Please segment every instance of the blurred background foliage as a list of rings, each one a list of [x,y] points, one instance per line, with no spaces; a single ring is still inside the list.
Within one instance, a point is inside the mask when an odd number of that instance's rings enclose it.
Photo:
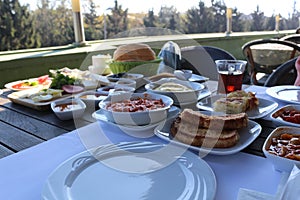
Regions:
[[[184,13],[178,12],[174,6],[162,6],[158,14],[149,8],[148,13],[130,13],[130,10],[119,5],[117,0],[112,3],[111,7],[107,9],[107,12],[98,14],[96,10],[95,0],[85,0],[83,16],[86,41],[99,40],[113,38],[118,34],[122,32],[137,28],[150,27],[166,28],[172,30],[185,34],[208,33],[217,33],[226,31],[226,6],[222,0],[212,0],[212,5],[208,7],[200,0],[198,6],[190,8]],[[28,5],[22,6],[18,0],[0,0],[0,51],[14,50],[36,48],[58,46],[72,44],[74,41],[73,16],[70,4],[70,0],[39,0],[36,10],[30,10]],[[237,8],[233,8],[232,26],[233,32],[264,31],[271,31],[275,30],[275,16],[265,16],[258,6],[249,16],[239,12]],[[295,8],[291,8],[291,14],[288,19],[281,17],[280,24],[280,30],[287,30],[296,29],[299,25],[299,20],[300,14]]]

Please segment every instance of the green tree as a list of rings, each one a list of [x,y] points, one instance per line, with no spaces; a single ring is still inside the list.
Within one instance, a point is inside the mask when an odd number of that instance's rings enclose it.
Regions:
[[[275,16],[273,15],[270,17],[266,17],[263,23],[264,30],[272,31],[275,30]]]
[[[98,40],[103,38],[103,32],[100,30],[104,30],[103,29],[102,23],[99,16],[97,15],[96,10],[96,6],[94,2],[94,0],[90,0],[88,1],[89,5],[88,6],[89,12],[84,15],[85,16],[84,20],[85,26],[85,34],[86,40]]]
[[[212,9],[205,6],[204,2],[200,1],[199,4],[199,8],[194,7],[190,9],[186,12],[186,23],[185,21],[186,27],[186,33],[205,33],[214,32],[214,30],[212,28],[213,16]]]
[[[51,0],[39,0],[38,5],[37,4],[38,9],[34,11],[34,15],[36,19],[36,25],[37,39],[41,44],[38,46],[44,47],[57,46],[69,44],[73,42],[75,37],[74,34],[72,10],[66,6],[66,0],[60,0],[61,4],[57,6],[55,5],[51,5]]]
[[[243,30],[244,20],[241,19],[242,14],[239,12],[238,12],[237,8],[234,8],[232,14],[233,12],[232,19],[232,31],[235,32],[242,32]]]
[[[119,33],[127,30],[128,23],[127,19],[128,9],[123,10],[121,5],[118,5],[118,1],[116,0],[115,1],[115,5],[113,8],[109,8],[110,11],[111,9],[111,15],[107,15],[108,19],[108,29],[107,27],[108,38]]]
[[[181,31],[181,27],[180,27],[182,18],[181,20],[180,14],[174,6],[162,6],[158,14],[158,22],[160,27],[166,28],[168,29]]]
[[[147,27],[156,27],[157,25],[157,18],[154,14],[153,8],[152,10],[148,10],[148,15],[143,18],[144,26]]]
[[[75,41],[73,20],[72,11],[72,10],[68,8],[66,4],[66,0],[61,0],[61,4],[54,10],[53,11],[54,30],[52,30],[53,32],[53,41],[51,42],[53,46],[63,45],[70,44]]]
[[[261,12],[258,5],[257,6],[257,7],[255,11],[251,14],[252,18],[252,22],[250,31],[263,31],[264,29],[263,24],[264,26],[265,15],[264,17],[264,12]]]
[[[33,19],[31,14],[27,6],[21,6],[18,0],[0,0],[0,39],[1,37],[0,46],[1,51],[22,49],[31,48],[35,46],[35,32]]]
[[[215,2],[216,1],[212,0],[212,11],[214,18],[213,16],[212,27],[213,32],[225,32],[226,30],[226,11],[227,7],[226,6],[223,2],[224,1],[219,0]]]

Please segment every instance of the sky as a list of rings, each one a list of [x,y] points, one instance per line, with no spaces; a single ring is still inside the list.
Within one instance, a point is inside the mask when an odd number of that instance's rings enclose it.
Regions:
[[[224,0],[227,7],[237,8],[241,13],[249,14],[256,10],[257,5],[259,5],[260,10],[263,11],[266,16],[270,16],[273,14],[275,15],[280,14],[285,17],[288,17],[288,14],[292,12],[293,5],[295,0]],[[122,5],[123,10],[124,9],[128,8],[129,12],[132,13],[139,12],[143,12],[147,13],[149,9],[153,9],[156,14],[159,12],[161,6],[164,5],[169,6],[173,5],[180,12],[184,12],[190,8],[194,6],[194,7],[198,7],[199,0],[118,0],[119,5]],[[95,0],[96,4],[100,5],[99,12],[104,12],[108,8],[114,6],[114,0]],[[31,9],[35,9],[37,0],[18,0],[23,4],[30,4]],[[211,6],[211,0],[203,0],[206,6]],[[300,3],[300,2],[296,4],[296,9],[300,11]]]

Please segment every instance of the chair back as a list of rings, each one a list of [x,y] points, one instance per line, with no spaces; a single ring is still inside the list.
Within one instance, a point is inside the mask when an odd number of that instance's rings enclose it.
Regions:
[[[285,41],[289,41],[293,42],[297,44],[300,44],[300,34],[290,34],[292,35],[287,35],[283,37],[282,36],[279,40]]]
[[[298,55],[300,51],[300,47],[295,43],[289,41],[285,41],[276,39],[259,39],[248,42],[242,46],[242,51],[248,62],[248,69],[250,73],[251,79],[251,84],[262,85],[265,83],[259,81],[257,77],[257,73],[262,73],[267,76],[271,74],[276,68],[282,64]]]
[[[297,59],[298,58],[294,58],[286,62],[281,65],[272,73],[270,75],[264,84],[264,86],[269,87],[280,85],[293,85],[295,81],[297,76],[297,72],[295,67],[295,63]]]
[[[209,78],[212,80],[218,80],[218,74],[215,62],[215,60],[227,59],[230,60],[235,60],[234,56],[228,52],[220,48],[211,46],[202,46],[198,45],[200,46],[190,46],[181,48],[181,57],[182,55],[181,64],[181,68],[184,69],[189,69],[193,70],[193,73],[201,75]]]

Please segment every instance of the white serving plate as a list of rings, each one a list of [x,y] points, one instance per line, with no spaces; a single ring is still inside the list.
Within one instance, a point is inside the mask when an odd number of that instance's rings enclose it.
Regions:
[[[103,111],[104,110],[99,109],[92,114],[92,117],[95,119],[106,123],[120,128],[123,131],[127,133],[131,133],[131,132],[140,134],[143,133],[150,131],[152,131],[152,135],[155,127],[157,127],[161,122],[156,123],[152,124],[136,126],[128,125],[120,125],[113,122],[108,119],[105,115]],[[180,110],[178,107],[174,106],[172,106],[169,110],[167,116],[168,119],[173,118],[179,114]]]
[[[191,74],[193,75],[187,80],[195,82],[201,82],[199,83],[204,82],[205,82],[209,80],[209,78],[199,75],[195,74]]]
[[[294,104],[295,105],[289,104],[291,105],[287,105],[280,108],[274,111],[270,116],[273,121],[277,124],[281,125],[290,126],[300,127],[300,124],[295,123],[286,121],[284,120],[280,117],[278,116],[280,115],[285,111],[295,110],[300,112],[300,105]]]
[[[214,200],[216,192],[216,178],[212,170],[208,164],[198,156],[189,151],[183,152],[179,155],[171,155],[167,150],[165,145],[148,142],[124,142],[115,145],[111,144],[99,147],[93,150],[80,153],[59,165],[50,175],[45,184],[41,195],[44,200],[52,199],[67,200],[74,199],[78,200],[119,199],[147,199],[151,200],[164,199],[181,199],[192,200],[197,199]],[[173,161],[169,163],[165,161],[170,159]],[[94,156],[90,155],[92,151]]]
[[[266,91],[267,94],[274,98],[285,102],[290,103],[300,104],[300,88],[299,86],[283,85],[281,86],[276,86],[268,88]]]
[[[38,81],[40,77],[36,78],[33,78],[22,80],[15,81],[11,82],[5,84],[4,87],[11,90],[18,91],[26,90],[35,88],[39,88],[41,89],[45,88],[49,88],[50,85],[52,81],[50,78],[48,79],[43,83],[42,84],[38,83],[38,84],[33,86],[29,86],[25,88],[21,88],[19,89],[12,87],[14,86],[21,83],[28,82],[34,82]]]
[[[154,132],[157,136],[166,141],[174,143],[183,147],[198,151],[205,154],[220,155],[228,155],[236,153],[242,150],[252,143],[259,135],[262,129],[262,127],[257,123],[251,120],[249,120],[248,125],[246,128],[239,129],[238,131],[240,135],[240,138],[238,142],[235,146],[227,148],[209,148],[192,146],[173,139],[171,138],[170,131],[171,123],[172,123],[174,119],[168,119],[165,124],[161,124],[155,128]]]
[[[249,119],[256,119],[264,117],[269,114],[276,108],[278,107],[278,103],[277,103],[273,101],[261,98],[258,98],[259,102],[259,103],[258,107],[250,110],[246,111],[247,114]],[[197,103],[197,108],[201,110],[209,111],[213,111],[213,109],[212,104],[218,99],[225,96],[219,95],[215,95],[203,99]]]

